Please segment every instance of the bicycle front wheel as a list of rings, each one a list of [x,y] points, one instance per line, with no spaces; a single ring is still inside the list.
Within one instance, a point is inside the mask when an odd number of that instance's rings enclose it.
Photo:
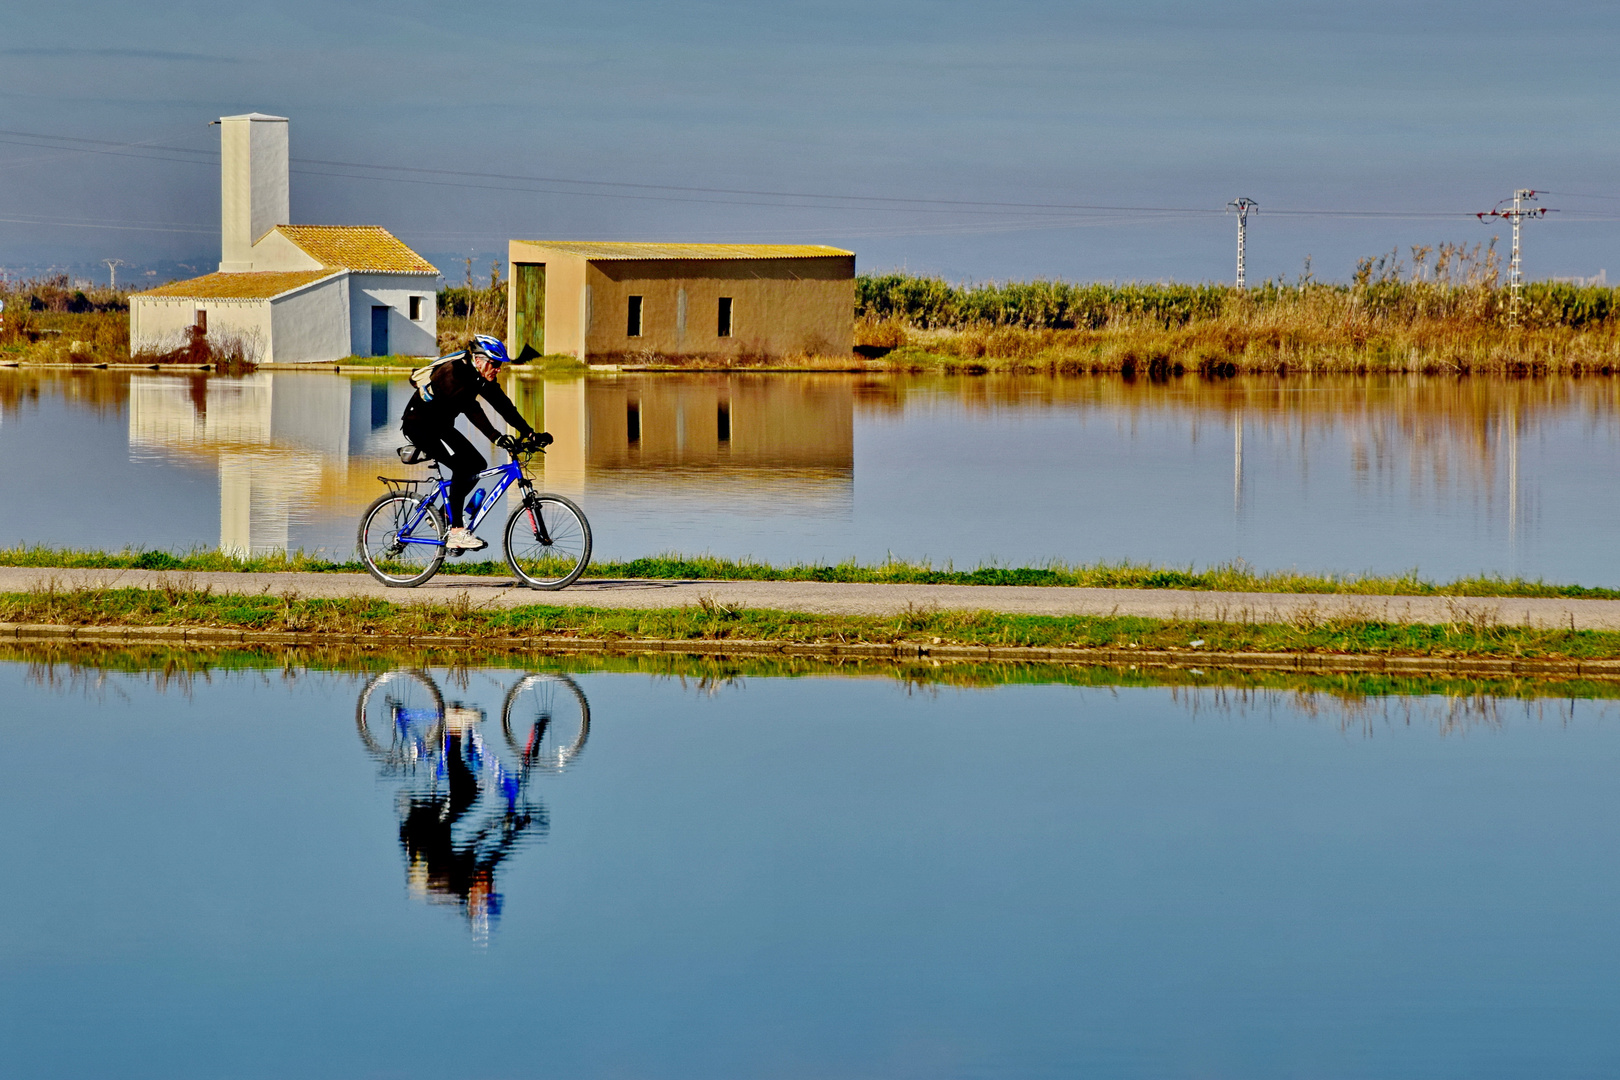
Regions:
[[[502,707],[502,727],[508,744],[526,768],[561,773],[583,750],[589,735],[590,715],[588,701],[577,683],[566,675],[549,673],[534,673],[525,676],[509,690]]]
[[[504,545],[509,566],[521,582],[534,589],[558,590],[574,582],[588,565],[591,551],[591,531],[583,512],[571,501],[559,495],[541,494],[531,497],[510,516],[504,532]]]
[[[402,494],[387,494],[377,499],[362,515],[357,542],[357,553],[370,575],[388,587],[412,587],[426,581],[438,571],[444,561],[446,529],[442,516],[434,506],[422,507],[420,499]]]

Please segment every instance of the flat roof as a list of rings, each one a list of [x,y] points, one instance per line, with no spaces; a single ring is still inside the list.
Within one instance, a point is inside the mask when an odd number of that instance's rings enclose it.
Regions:
[[[310,271],[213,273],[196,278],[174,282],[132,295],[142,297],[193,299],[268,299],[343,271],[332,269],[320,269]]]
[[[854,252],[823,245],[675,243],[520,240],[520,242],[579,256],[592,260],[763,259],[834,257],[854,256]]]

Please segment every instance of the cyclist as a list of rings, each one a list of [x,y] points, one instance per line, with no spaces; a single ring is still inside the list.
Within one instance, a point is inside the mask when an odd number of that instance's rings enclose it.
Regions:
[[[519,443],[509,435],[496,429],[478,399],[485,399],[524,439],[535,433],[496,380],[500,366],[509,360],[504,344],[493,336],[479,334],[458,354],[453,354],[413,373],[412,380],[419,388],[403,410],[402,434],[425,454],[449,468],[451,475],[448,506],[449,528],[445,546],[451,550],[476,551],[488,546],[463,525],[463,504],[477,481],[477,474],[489,466],[485,458],[455,426],[457,418],[463,415],[499,447],[512,452]]]

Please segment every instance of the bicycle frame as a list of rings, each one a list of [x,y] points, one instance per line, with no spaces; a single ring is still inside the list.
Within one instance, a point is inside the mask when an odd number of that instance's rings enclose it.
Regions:
[[[532,483],[525,474],[521,461],[515,459],[478,473],[478,481],[482,482],[486,477],[497,476],[501,477],[465,526],[470,530],[475,529],[485,520],[492,508],[513,483],[517,483],[527,496],[531,492]],[[417,537],[410,535],[427,516],[429,509],[436,503],[442,503],[448,516],[450,480],[440,474],[434,492],[418,503],[417,511],[409,523],[396,534],[396,543],[444,547],[444,539]],[[544,529],[539,514],[535,516],[536,531]]]

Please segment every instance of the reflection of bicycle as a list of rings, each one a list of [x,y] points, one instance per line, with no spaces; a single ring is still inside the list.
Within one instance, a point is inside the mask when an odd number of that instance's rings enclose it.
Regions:
[[[489,491],[476,490],[468,507],[468,529],[476,529],[491,513],[502,495],[515,483],[522,494],[522,504],[510,514],[502,534],[506,561],[520,582],[534,589],[557,590],[574,582],[589,563],[592,531],[579,506],[561,495],[536,492],[524,467],[535,452],[544,452],[545,442],[539,435],[522,439],[509,462],[481,472],[478,479],[497,478]],[[428,580],[440,569],[447,553],[445,511],[450,499],[450,480],[441,473],[439,464],[412,448],[401,456],[407,465],[428,461],[434,475],[425,479],[378,478],[390,489],[362,514],[357,543],[359,557],[373,577],[389,587],[414,587]]]
[[[504,695],[500,737],[485,738],[486,712],[474,703],[446,702],[434,680],[422,670],[403,669],[376,675],[360,693],[355,720],[361,740],[386,774],[404,781],[398,797],[401,842],[406,858],[409,889],[428,903],[458,904],[478,938],[484,939],[500,914],[501,896],[495,889],[495,870],[525,840],[545,836],[550,827],[545,808],[529,789],[532,776],[561,771],[581,753],[589,733],[589,706],[580,688],[565,675],[535,674],[525,675]]]
[[[507,747],[524,769],[560,773],[581,753],[589,736],[590,718],[589,703],[577,683],[563,674],[534,673],[523,676],[506,694],[502,708],[502,734]],[[360,738],[372,755],[389,770],[403,770],[423,759],[442,736],[441,725],[447,708],[436,684],[424,671],[400,669],[374,676],[359,697],[356,720]]]

